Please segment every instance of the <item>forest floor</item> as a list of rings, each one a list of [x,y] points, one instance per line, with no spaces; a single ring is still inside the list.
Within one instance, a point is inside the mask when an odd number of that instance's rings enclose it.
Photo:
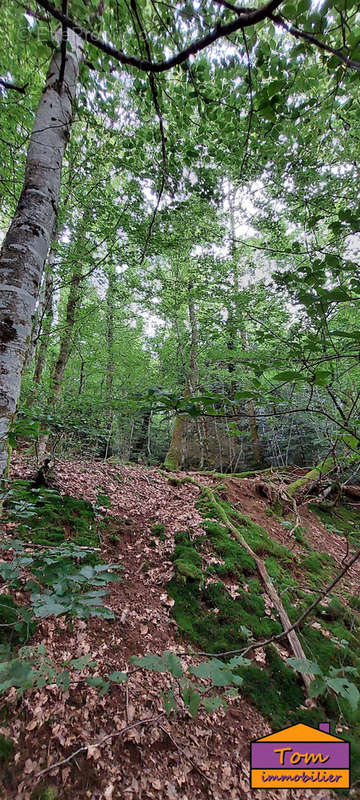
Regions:
[[[219,708],[209,715],[201,710],[194,719],[185,706],[166,717],[161,694],[171,685],[168,674],[138,670],[127,685],[112,685],[110,691],[102,696],[82,680],[63,693],[55,684],[27,691],[20,700],[12,687],[0,702],[0,733],[14,742],[14,758],[3,771],[2,797],[21,800],[79,800],[83,798],[140,800],[244,800],[253,794],[249,787],[249,742],[272,732],[271,724],[249,698],[241,693],[228,701],[228,709]],[[192,483],[175,483],[159,469],[90,461],[58,460],[52,472],[51,485],[61,493],[97,504],[98,514],[110,520],[100,534],[101,556],[106,563],[122,563],[121,582],[111,583],[105,603],[114,611],[115,621],[98,618],[66,620],[64,616],[40,619],[31,643],[45,644],[48,656],[56,664],[88,654],[98,663],[95,676],[131,668],[130,657],[170,650],[182,654],[190,642],[181,633],[173,614],[174,600],[166,589],[174,573],[173,551],[176,532],[187,531],[191,540],[204,535],[203,519],[198,506],[200,489]],[[257,491],[258,478],[243,479],[222,479],[223,493],[231,504],[263,528],[273,541],[288,548],[294,556],[289,571],[306,593],[308,585],[302,563],[308,552],[327,553],[340,569],[348,545],[340,530],[331,532],[305,503],[300,510],[302,535],[298,541],[271,510],[268,501]],[[329,800],[333,796],[330,790],[256,790],[259,800],[282,798]],[[336,594],[346,604],[359,588],[360,565],[355,563]],[[19,455],[13,459],[11,479],[31,479],[35,467]],[[211,487],[220,483],[213,476],[190,473],[197,481]],[[232,598],[238,587],[235,578],[224,577],[224,585]],[[262,649],[253,652],[253,661],[261,668],[267,657]],[[291,656],[285,640],[277,648],[282,657]],[[99,508],[98,491],[109,498],[110,504]],[[14,533],[15,523],[4,518],[4,531]],[[67,758],[67,762],[39,776],[42,771]],[[346,723],[335,730],[346,738]],[[322,627],[317,620],[310,625]]]

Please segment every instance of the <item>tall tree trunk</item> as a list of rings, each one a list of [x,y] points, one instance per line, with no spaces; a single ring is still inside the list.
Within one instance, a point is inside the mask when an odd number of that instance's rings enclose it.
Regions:
[[[82,265],[81,260],[77,258],[75,264],[72,274],[70,288],[67,302],[64,324],[60,339],[60,346],[58,355],[53,368],[50,381],[49,396],[49,407],[55,407],[62,387],[62,381],[71,351],[73,343],[73,331],[76,319],[76,312],[80,296],[80,287],[82,275]],[[50,435],[46,433],[40,437],[38,448],[38,461],[41,462],[46,453]]]
[[[140,424],[140,429],[135,441],[134,452],[137,458],[141,457],[141,454],[146,454],[151,455],[149,448],[149,431],[151,419],[151,408],[145,409]]]
[[[195,305],[192,292],[193,288],[193,284],[190,280],[188,286],[189,296],[188,305],[191,334],[190,359],[190,371],[188,383],[190,393],[195,396],[199,390],[198,348],[199,344],[199,336]],[[205,451],[207,448],[206,429],[203,419],[197,419],[196,424],[200,450],[200,457],[199,468],[203,470],[205,459]]]
[[[67,33],[72,49],[66,53],[65,64],[62,65],[62,55],[60,49],[54,53],[46,79],[46,83],[37,110],[27,156],[23,188],[14,217],[5,238],[0,255],[0,269],[2,277],[0,296],[0,480],[4,475],[9,458],[8,437],[9,428],[15,413],[20,390],[23,365],[27,345],[31,332],[33,317],[44,265],[56,219],[63,157],[69,136],[72,119],[72,110],[83,49],[81,39],[71,31]],[[60,84],[59,77],[62,72],[63,76]]]
[[[185,395],[193,396],[197,393],[199,385],[199,377],[197,357],[198,347],[198,329],[194,302],[192,293],[193,287],[193,282],[189,279],[188,288],[188,307],[191,335],[190,351],[189,370],[186,369],[182,352],[179,328],[177,323],[177,331],[184,370],[187,371]],[[186,415],[176,415],[174,421],[171,439],[164,463],[165,468],[172,471],[176,471],[180,468],[183,457],[183,435],[186,424]],[[204,440],[203,433],[199,424],[197,424],[197,429],[201,454],[201,464],[203,467],[204,457]]]
[[[185,426],[185,415],[181,415],[177,414],[175,417],[174,422],[170,444],[164,462],[165,469],[172,471],[177,471],[180,469],[182,460],[182,446],[183,434]]]
[[[256,408],[253,399],[250,398],[247,403],[247,407],[249,416],[249,428],[254,460],[256,466],[260,466],[263,461],[261,444],[258,431],[258,424],[256,414]],[[248,340],[246,331],[242,328],[241,334],[242,344],[245,351],[248,349]]]
[[[107,437],[104,457],[106,458],[112,455],[112,450],[111,443],[112,439],[114,410],[111,405],[113,398],[114,370],[115,369],[114,358],[114,316],[116,277],[115,269],[111,263],[108,279],[108,285],[106,299],[106,331],[107,353],[106,376],[106,383],[105,388],[106,402]]]
[[[247,408],[249,416],[249,429],[252,448],[255,464],[259,467],[262,463],[262,450],[258,432],[258,425],[255,405],[253,400],[249,399],[247,403]],[[231,240],[231,252],[234,264],[234,272],[233,270],[235,292],[239,291],[239,273],[237,257],[234,205],[235,199],[234,193],[229,192],[229,199],[230,220]],[[230,351],[234,350],[236,337],[239,331],[239,327],[236,321],[236,305],[231,307],[228,320],[228,328],[229,332],[228,347]],[[248,350],[248,340],[246,331],[242,323],[240,332],[243,350]],[[231,375],[235,371],[235,363],[233,359],[229,362],[228,370]],[[231,396],[233,399],[236,389],[236,382],[231,381]],[[243,371],[247,372],[246,367]]]
[[[80,259],[76,259],[74,268],[72,273],[69,293],[66,307],[65,324],[60,337],[60,349],[52,372],[50,390],[50,402],[55,403],[60,393],[64,374],[72,348],[74,328],[76,319],[76,313],[80,297],[80,286],[82,278],[82,264]]]

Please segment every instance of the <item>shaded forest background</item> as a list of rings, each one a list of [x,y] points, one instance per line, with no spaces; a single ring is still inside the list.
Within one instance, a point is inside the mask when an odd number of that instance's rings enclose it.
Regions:
[[[63,164],[59,206],[33,316],[31,334],[23,345],[22,385],[18,418],[11,423],[11,444],[32,440],[37,455],[72,453],[156,464],[168,457],[168,465],[234,471],[259,466],[310,465],[329,455],[351,464],[356,476],[359,406],[359,335],[357,313],[359,297],[358,100],[360,20],[356,2],[312,3],[302,0],[298,7],[274,2],[262,21],[225,36],[205,51],[157,74],[120,62],[93,46],[79,57],[80,76]],[[44,83],[60,17],[54,6],[45,2],[26,8],[20,3],[2,7],[6,43],[2,55],[2,228],[5,232],[20,195],[36,102]],[[156,60],[171,42],[180,52],[190,37],[209,28],[217,15],[224,25],[237,14],[229,3],[211,4],[207,10],[188,6],[165,9],[152,2],[91,7],[79,2],[68,7],[69,16],[91,29],[98,44],[103,29],[110,40],[120,34],[128,49]]]

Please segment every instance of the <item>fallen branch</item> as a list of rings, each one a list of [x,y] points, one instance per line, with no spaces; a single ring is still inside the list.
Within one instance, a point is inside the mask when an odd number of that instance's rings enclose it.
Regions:
[[[274,636],[266,640],[251,644],[247,648],[240,650],[225,651],[218,653],[214,653],[202,652],[196,653],[197,656],[216,657],[222,656],[239,655],[245,656],[246,654],[255,649],[261,648],[281,639],[297,629],[308,616],[319,604],[324,597],[327,596],[334,587],[342,578],[350,568],[360,557],[360,548],[351,558],[332,582],[319,592],[317,599],[308,607],[292,625],[281,633]]]
[[[27,82],[24,86],[20,86],[13,83],[3,78],[0,78],[0,85],[6,88],[4,89],[17,91],[18,93],[25,94],[26,92],[26,88],[27,88],[29,84]]]
[[[270,468],[240,472],[230,473],[224,473],[212,471],[194,471],[194,474],[201,475],[207,475],[211,477],[221,478],[225,479],[238,478],[240,479],[254,476],[262,474],[268,474],[274,472],[273,467]],[[281,471],[282,470],[277,470],[277,473]]]
[[[313,484],[320,480],[321,478],[330,474],[336,466],[336,464],[333,457],[328,457],[303,476],[287,486],[286,491],[287,495],[292,498],[304,487],[308,484]]]
[[[292,651],[295,657],[306,660],[306,657],[303,649],[280,598],[268,574],[264,561],[255,553],[239,530],[230,520],[221,504],[216,500],[215,495],[212,489],[196,482],[192,481],[196,485],[205,493],[215,507],[226,528],[232,533],[234,537],[242,546],[254,560],[266,592],[272,601],[280,618],[284,631],[283,635],[287,636]],[[302,673],[303,681],[307,690],[315,676]]]
[[[66,764],[81,753],[87,751],[89,747],[93,747],[98,748],[111,739],[122,735],[129,730],[140,726],[158,722],[165,715],[165,711],[158,716],[144,719],[137,721],[126,726],[119,731],[112,732],[93,744],[87,744],[79,748],[68,756],[68,757],[55,763],[44,769],[35,775],[35,778],[39,778],[51,771]]]
[[[180,754],[189,762],[195,771],[197,771],[200,776],[210,785],[212,785],[211,780],[206,775],[196,764],[183,750],[177,743],[173,738],[169,732],[160,724],[160,729],[165,733],[177,749]]]

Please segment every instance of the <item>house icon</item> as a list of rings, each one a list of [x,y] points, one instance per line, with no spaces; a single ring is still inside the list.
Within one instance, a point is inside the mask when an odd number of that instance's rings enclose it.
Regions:
[[[300,723],[259,739],[251,743],[251,770],[250,774],[251,788],[350,788],[350,744],[340,738],[330,734],[330,723],[319,723],[319,729]]]

